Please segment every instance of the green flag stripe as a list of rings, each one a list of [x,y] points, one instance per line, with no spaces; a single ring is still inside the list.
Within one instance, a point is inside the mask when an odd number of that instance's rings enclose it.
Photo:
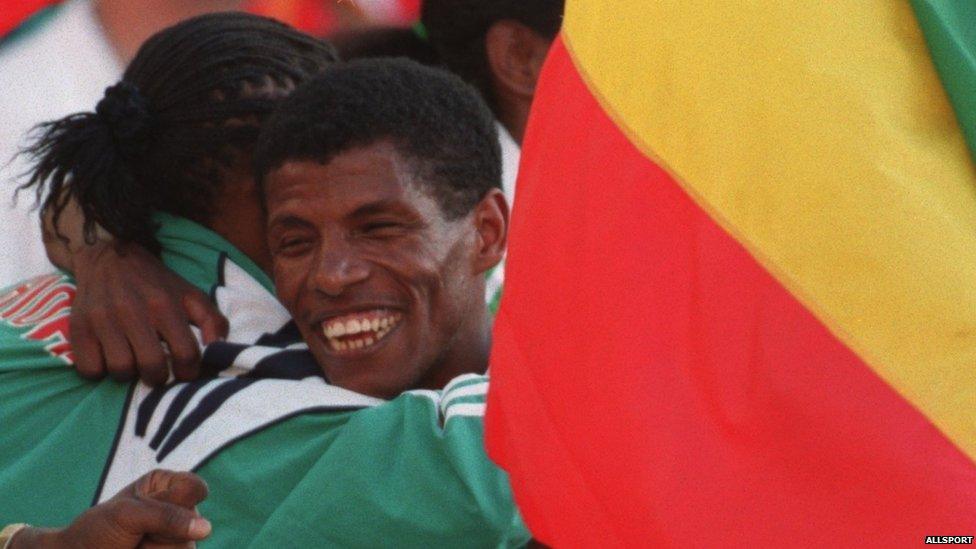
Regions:
[[[916,16],[926,38],[932,58],[953,106],[969,147],[972,158],[976,161],[976,0],[911,0]]]

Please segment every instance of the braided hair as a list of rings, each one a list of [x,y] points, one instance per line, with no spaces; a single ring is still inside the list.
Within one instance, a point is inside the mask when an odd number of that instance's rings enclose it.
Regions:
[[[421,19],[431,45],[447,68],[475,86],[493,109],[497,107],[493,91],[485,44],[488,31],[495,23],[505,20],[513,20],[523,24],[541,36],[553,40],[560,29],[564,8],[564,0],[423,0]]]
[[[55,225],[71,198],[77,201],[84,215],[84,235],[90,243],[97,224],[122,241],[134,242],[158,252],[152,213],[159,210],[209,224],[225,171],[240,162],[248,162],[262,122],[273,106],[296,86],[338,59],[331,45],[270,19],[237,12],[209,14],[189,19],[157,33],[144,43],[118,83],[108,88],[93,112],[78,113],[36,127],[36,141],[24,151],[33,160],[33,169],[22,189],[34,187],[45,209],[51,211]]]

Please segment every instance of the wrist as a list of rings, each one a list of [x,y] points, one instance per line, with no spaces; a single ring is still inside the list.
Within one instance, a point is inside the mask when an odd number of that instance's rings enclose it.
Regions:
[[[95,269],[99,263],[99,258],[107,253],[118,253],[115,243],[111,241],[97,240],[90,244],[79,245],[70,251],[71,273],[79,280],[83,279],[90,271]]]

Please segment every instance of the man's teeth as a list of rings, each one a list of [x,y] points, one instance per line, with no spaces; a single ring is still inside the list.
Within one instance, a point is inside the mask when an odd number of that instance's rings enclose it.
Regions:
[[[382,311],[371,311],[366,313],[335,318],[324,322],[322,327],[323,333],[332,349],[338,351],[354,350],[369,347],[385,337],[401,319],[401,314]]]
[[[398,320],[398,316],[387,316],[387,317],[358,320],[352,319],[345,321],[327,322],[324,326],[324,332],[326,336],[333,338],[358,334],[364,332],[378,332],[383,329],[389,328],[396,324]]]

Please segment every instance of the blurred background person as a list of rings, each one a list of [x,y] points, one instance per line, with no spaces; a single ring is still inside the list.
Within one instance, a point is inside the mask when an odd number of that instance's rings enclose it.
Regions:
[[[564,0],[426,0],[423,5],[421,18],[428,40],[446,67],[460,75],[479,90],[500,121],[516,142],[521,142],[529,110],[541,67],[551,44],[561,25]]]

